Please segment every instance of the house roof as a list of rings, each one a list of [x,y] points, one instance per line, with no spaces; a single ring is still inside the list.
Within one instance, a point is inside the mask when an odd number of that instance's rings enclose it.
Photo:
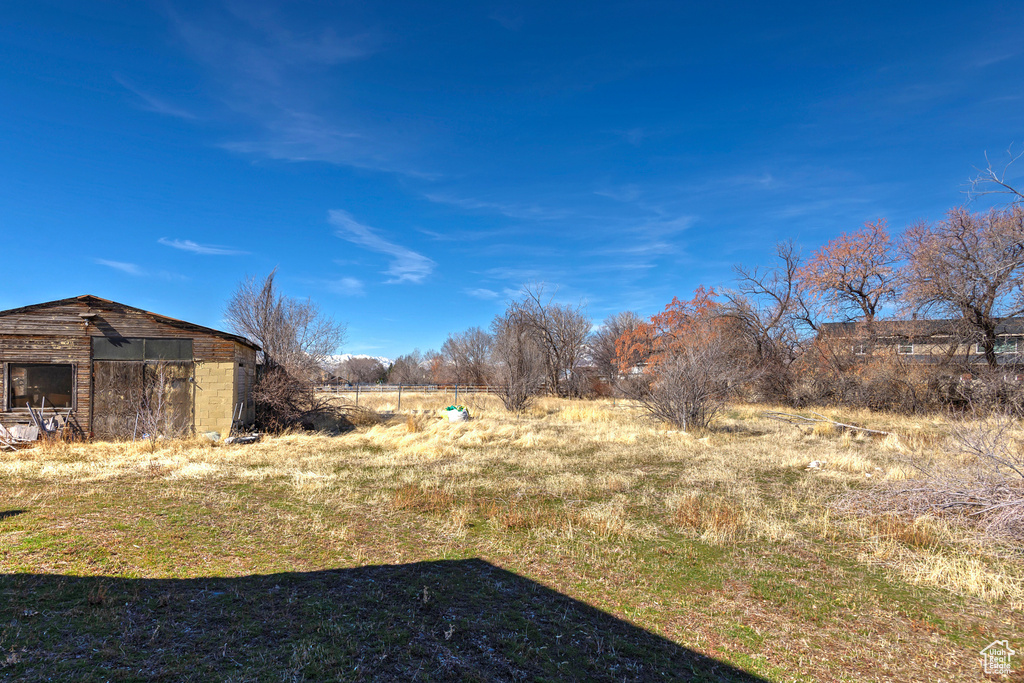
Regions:
[[[963,320],[933,320],[919,319],[917,320],[877,320],[871,323],[872,333],[882,337],[927,337],[939,335],[955,335],[961,333],[964,328]],[[841,337],[854,336],[868,331],[868,322],[832,322],[820,324],[821,334]],[[996,335],[1024,334],[1024,318],[1011,318],[996,326]]]
[[[158,322],[177,328],[206,334],[231,340],[260,351],[260,346],[241,336],[169,317],[110,300],[87,294],[69,298],[40,303],[22,307],[0,311],[0,317],[25,313],[53,307],[74,304],[83,304],[90,307],[103,308],[116,308],[146,315]]]

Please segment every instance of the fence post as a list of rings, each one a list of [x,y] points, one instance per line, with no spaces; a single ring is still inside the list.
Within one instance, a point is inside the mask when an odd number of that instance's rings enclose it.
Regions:
[[[402,386],[400,382],[398,389],[398,396],[397,411],[400,412],[401,410]]]
[[[359,397],[360,389],[358,383],[356,386],[356,404],[357,408],[359,404]]]
[[[456,383],[455,388],[455,404],[457,405],[459,402],[459,385],[460,384]]]

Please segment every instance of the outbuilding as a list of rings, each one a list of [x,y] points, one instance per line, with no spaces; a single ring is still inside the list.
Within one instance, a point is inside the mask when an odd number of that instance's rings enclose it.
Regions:
[[[90,295],[85,295],[0,311],[0,388],[3,397],[0,424],[7,426],[32,423],[31,407],[37,415],[70,417],[70,424],[82,434],[102,438],[126,438],[158,426],[176,432],[215,432],[227,438],[234,422],[250,422],[256,417],[251,393],[256,376],[257,346],[245,338]]]

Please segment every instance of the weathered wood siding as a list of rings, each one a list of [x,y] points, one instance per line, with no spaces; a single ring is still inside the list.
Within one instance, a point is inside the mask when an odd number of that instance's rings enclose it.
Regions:
[[[0,407],[6,408],[8,392],[7,381],[7,363],[72,363],[75,367],[75,404],[73,413],[79,426],[87,432],[92,432],[92,406],[93,388],[92,365],[92,337],[188,338],[193,340],[193,360],[199,362],[237,363],[242,356],[247,369],[255,366],[255,350],[230,339],[189,328],[188,323],[174,325],[160,320],[158,316],[112,304],[85,301],[64,303],[0,316],[0,396],[5,397]],[[32,421],[24,409],[0,411],[0,421],[10,424]],[[96,314],[88,320],[81,315],[88,312]]]
[[[80,428],[86,431],[90,430],[92,386],[91,373],[91,340],[84,333],[84,327],[79,320],[77,334],[60,337],[42,336],[35,327],[31,328],[32,334],[11,333],[0,317],[0,390],[2,390],[0,408],[6,408],[8,393],[8,378],[7,363],[50,363],[74,365],[75,390],[74,415]],[[7,410],[0,414],[5,424],[31,423],[31,419],[26,410]]]

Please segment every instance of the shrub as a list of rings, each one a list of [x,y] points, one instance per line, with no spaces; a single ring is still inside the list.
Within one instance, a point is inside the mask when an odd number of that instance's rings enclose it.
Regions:
[[[328,427],[341,429],[351,421],[351,417],[325,399],[318,397],[311,382],[295,379],[283,368],[278,366],[266,371],[259,376],[253,388],[253,396],[256,412],[256,427],[262,431],[275,432],[296,428],[310,430]]]
[[[1003,412],[969,420],[961,419],[955,422],[946,448],[950,457],[933,462],[919,455],[907,457],[906,463],[918,476],[899,482],[888,482],[850,496],[839,504],[839,508],[874,514],[888,512],[912,516],[935,515],[954,516],[962,523],[979,529],[989,535],[1024,540],[1024,437],[1021,433],[1019,420]]]
[[[620,385],[624,394],[640,403],[652,417],[666,421],[684,430],[707,427],[730,395],[756,375],[747,361],[746,336],[736,329],[738,322],[736,318],[722,314],[721,306],[714,301],[715,292],[699,288],[691,301],[681,302],[675,298],[666,309],[622,336],[617,345],[621,373]]]

